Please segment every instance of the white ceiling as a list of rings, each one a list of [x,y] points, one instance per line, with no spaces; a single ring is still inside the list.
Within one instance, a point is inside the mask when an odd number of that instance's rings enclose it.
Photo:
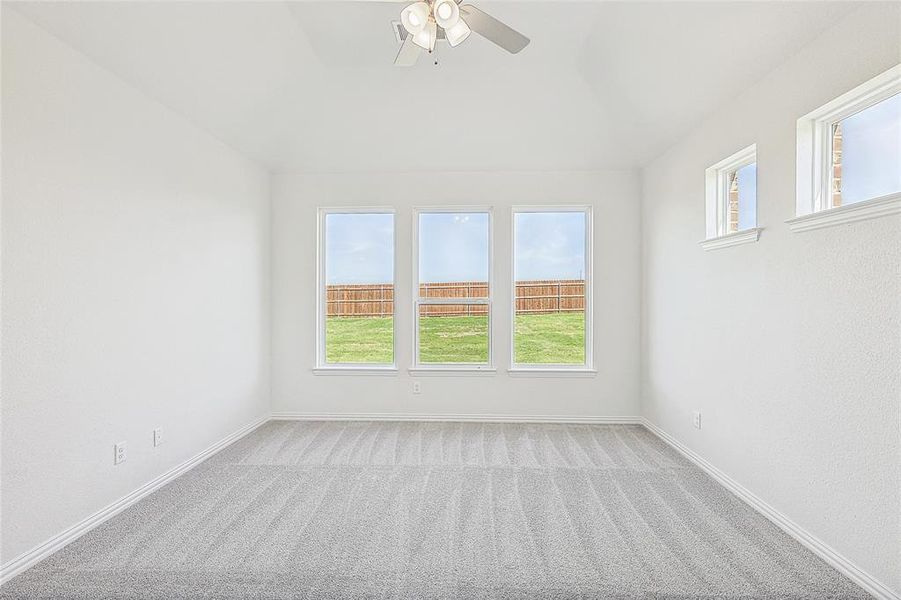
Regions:
[[[519,55],[510,55],[475,35],[457,48],[439,47],[437,66],[424,55],[413,69],[392,66],[398,45],[389,22],[397,19],[403,3],[336,1],[317,2],[16,2],[16,9],[115,74],[269,168],[317,171],[482,170],[553,170],[637,167],[661,152],[717,107],[761,78],[857,5],[853,2],[505,2],[477,0],[475,4],[529,36],[533,42]]]

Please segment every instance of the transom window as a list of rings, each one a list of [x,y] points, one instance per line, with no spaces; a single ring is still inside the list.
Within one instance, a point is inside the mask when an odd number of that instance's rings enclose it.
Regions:
[[[754,230],[757,226],[757,166],[756,145],[751,145],[709,167],[706,172],[706,232],[708,240]],[[749,241],[757,241],[755,236]]]
[[[491,238],[492,216],[489,209],[450,208],[416,210],[414,223],[416,256],[415,261],[416,282],[414,288],[415,321],[414,367],[447,368],[490,368],[492,363],[491,327],[492,297],[491,272]]]
[[[892,214],[901,213],[901,65],[897,65],[799,119],[797,123],[797,176],[796,217],[787,221],[792,231],[801,231]]]
[[[840,207],[901,192],[901,92],[833,123],[831,127],[831,208]]]

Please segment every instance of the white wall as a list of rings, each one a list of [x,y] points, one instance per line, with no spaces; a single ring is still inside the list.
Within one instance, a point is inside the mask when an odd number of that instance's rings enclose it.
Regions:
[[[649,419],[882,582],[901,592],[901,334],[901,220],[896,216],[803,233],[791,233],[783,221],[795,215],[795,125],[797,118],[896,64],[901,58],[901,5],[885,4],[859,10],[698,127],[694,133],[643,170],[643,412]],[[758,143],[758,222],[764,229],[760,242],[706,253],[696,243],[704,237],[704,168],[754,142]],[[691,410],[703,411],[703,429],[692,429]]]
[[[519,173],[493,173],[277,174],[273,181],[273,380],[273,412],[349,414],[360,413],[440,415],[449,414],[608,416],[632,416],[638,413],[640,270],[638,174],[632,171],[612,172]],[[561,379],[511,378],[505,371],[509,364],[510,243],[512,204],[590,204],[594,206],[595,237],[594,276],[595,331],[594,349],[598,377]],[[493,205],[495,240],[495,316],[493,327],[496,376],[422,378],[422,395],[412,395],[411,379],[406,370],[412,363],[412,207],[445,205]],[[395,206],[398,265],[396,276],[397,361],[401,372],[396,376],[317,376],[310,372],[315,363],[316,221],[318,206],[367,206]]]
[[[2,17],[2,118],[3,122],[2,305],[2,563],[6,563],[268,412],[269,283],[268,278],[268,174],[160,105],[147,99],[5,6]],[[113,466],[113,443],[128,441],[128,462]],[[163,427],[165,444],[153,449],[152,429]]]

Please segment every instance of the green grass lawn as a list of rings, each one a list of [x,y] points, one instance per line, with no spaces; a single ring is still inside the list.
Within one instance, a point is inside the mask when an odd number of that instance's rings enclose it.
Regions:
[[[515,362],[521,364],[583,364],[585,359],[584,312],[539,315],[517,315],[515,322]]]
[[[486,363],[488,359],[488,316],[454,316],[452,317],[424,317],[420,319],[420,363]]]
[[[563,313],[540,315],[516,315],[515,362],[523,364],[564,364],[584,362],[584,313]],[[487,316],[461,316],[457,317],[426,317],[421,319],[420,347],[422,363],[486,363],[488,350]],[[326,321],[326,350],[328,363],[392,363],[392,318],[363,318],[331,317]]]
[[[326,319],[326,358],[328,363],[380,363],[384,364],[393,362],[393,331],[392,327],[393,317],[369,317],[363,318],[331,317]]]

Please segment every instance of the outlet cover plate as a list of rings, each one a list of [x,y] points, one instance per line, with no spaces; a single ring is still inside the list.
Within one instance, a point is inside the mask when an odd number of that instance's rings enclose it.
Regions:
[[[125,441],[118,443],[114,445],[114,464],[117,465],[122,463],[127,460],[127,446]]]

